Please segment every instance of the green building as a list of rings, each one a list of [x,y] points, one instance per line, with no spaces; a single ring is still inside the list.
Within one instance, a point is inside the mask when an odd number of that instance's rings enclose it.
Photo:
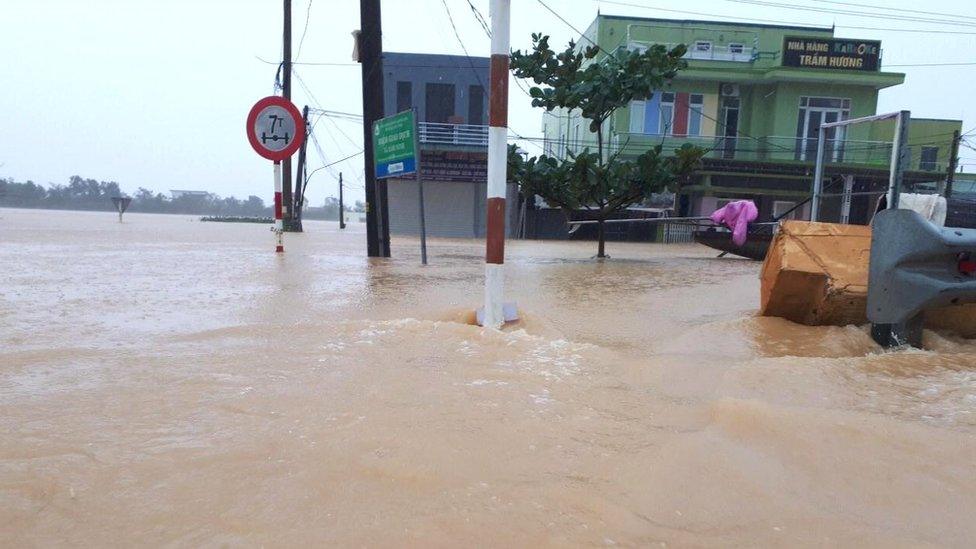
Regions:
[[[609,54],[621,48],[639,50],[658,44],[669,47],[686,44],[688,65],[673,81],[644,101],[634,101],[607,122],[611,150],[621,150],[624,157],[661,143],[668,151],[690,142],[709,151],[693,183],[681,189],[677,215],[706,215],[732,199],[753,199],[759,207],[761,222],[782,214],[809,196],[820,123],[876,115],[879,90],[904,83],[905,74],[883,70],[881,42],[835,37],[833,29],[729,22],[660,19],[598,15],[580,40],[581,46],[593,41]],[[880,122],[827,130],[825,192],[839,194],[847,190],[853,194],[846,206],[839,195],[823,201],[822,220],[865,221],[879,194],[887,186],[894,124]],[[945,179],[954,132],[961,129],[961,121],[913,118],[909,126],[910,161],[906,181],[909,185]],[[546,112],[543,122],[546,154],[560,156],[587,146],[595,149],[595,137],[577,112]],[[808,218],[810,206],[803,206],[790,217]]]

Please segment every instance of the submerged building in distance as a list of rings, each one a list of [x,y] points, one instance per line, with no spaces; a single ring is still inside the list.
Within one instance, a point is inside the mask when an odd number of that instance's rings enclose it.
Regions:
[[[707,215],[730,200],[751,199],[758,205],[762,222],[781,216],[810,195],[820,124],[877,114],[878,91],[904,83],[905,73],[884,71],[880,41],[836,37],[833,29],[729,22],[661,19],[598,15],[580,41],[582,47],[592,41],[603,50],[595,60],[621,49],[640,51],[657,44],[670,48],[686,43],[688,65],[673,81],[644,100],[635,101],[608,120],[605,135],[610,135],[610,149],[632,157],[660,143],[667,152],[689,142],[709,151],[692,184],[681,188],[675,215]],[[893,121],[827,130],[825,192],[836,195],[849,192],[848,201],[837,195],[823,200],[821,220],[865,222],[873,208],[879,191],[887,186],[894,128]],[[909,185],[944,179],[951,154],[954,131],[961,130],[961,120],[911,118],[908,144],[911,157],[904,182]],[[561,157],[585,147],[595,150],[595,138],[578,112],[555,112],[543,114],[545,153]],[[789,217],[809,218],[809,204],[796,209]]]

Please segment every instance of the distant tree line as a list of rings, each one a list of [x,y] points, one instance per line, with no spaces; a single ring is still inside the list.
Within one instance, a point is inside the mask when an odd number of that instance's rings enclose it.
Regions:
[[[52,184],[46,187],[30,181],[22,182],[0,178],[0,207],[114,211],[112,197],[127,196],[120,188],[117,182],[108,182],[72,176],[66,185]],[[267,206],[260,197],[251,195],[245,201],[232,196],[223,198],[215,194],[197,195],[184,195],[172,198],[146,188],[140,187],[133,196],[128,211],[151,213],[228,216],[273,216],[272,206]],[[306,207],[303,217],[310,219],[338,220],[339,207],[337,199],[329,196],[322,207]]]

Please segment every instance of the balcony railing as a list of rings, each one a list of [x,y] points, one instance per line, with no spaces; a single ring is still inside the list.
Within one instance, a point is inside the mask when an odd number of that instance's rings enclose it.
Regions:
[[[783,162],[814,162],[817,144],[815,139],[778,136],[757,137],[691,136],[667,136],[630,133],[621,133],[614,136],[610,147],[614,152],[624,148],[623,154],[638,154],[660,143],[666,152],[687,143],[706,149],[706,158]],[[825,160],[835,163],[887,166],[891,157],[891,142],[846,139],[842,140],[826,140],[825,145]],[[913,156],[909,169],[919,169],[918,151],[912,150]],[[933,164],[934,172],[943,168],[939,164]],[[558,145],[552,142],[553,150]]]
[[[817,144],[816,139],[779,136],[753,137],[742,136],[734,137],[712,136],[668,136],[634,133],[618,133],[612,138],[608,151],[612,153],[622,150],[623,155],[637,155],[658,144],[662,145],[665,152],[673,151],[686,143],[705,149],[707,158],[773,162],[814,162]],[[838,163],[879,167],[890,166],[892,143],[885,141],[859,140],[848,139],[840,140],[827,139],[825,143],[825,160],[830,163]],[[909,146],[908,170],[944,173],[947,167],[944,163],[921,158],[921,147]],[[566,147],[566,142],[550,139],[545,143],[547,154],[563,157]],[[592,152],[596,150],[595,141],[588,141],[578,144],[570,144],[570,148],[574,153],[588,146]]]
[[[421,144],[428,144],[462,146],[487,147],[488,141],[488,126],[478,125],[420,122],[419,127],[419,140]]]
[[[755,48],[744,44],[724,45],[709,44],[707,48],[699,47],[695,43],[685,44],[687,51],[683,58],[687,59],[700,60],[744,62],[751,62],[755,60]],[[642,52],[652,45],[660,45],[670,50],[680,44],[674,43],[668,43],[632,40],[628,45],[631,50]]]

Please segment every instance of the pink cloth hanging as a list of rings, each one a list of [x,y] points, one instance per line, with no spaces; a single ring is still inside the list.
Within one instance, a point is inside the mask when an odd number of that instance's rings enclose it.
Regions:
[[[722,224],[732,230],[733,234],[733,242],[738,246],[744,245],[747,239],[747,231],[749,223],[755,221],[758,217],[758,210],[755,204],[749,200],[738,200],[730,203],[712,213],[709,219],[718,224]]]

